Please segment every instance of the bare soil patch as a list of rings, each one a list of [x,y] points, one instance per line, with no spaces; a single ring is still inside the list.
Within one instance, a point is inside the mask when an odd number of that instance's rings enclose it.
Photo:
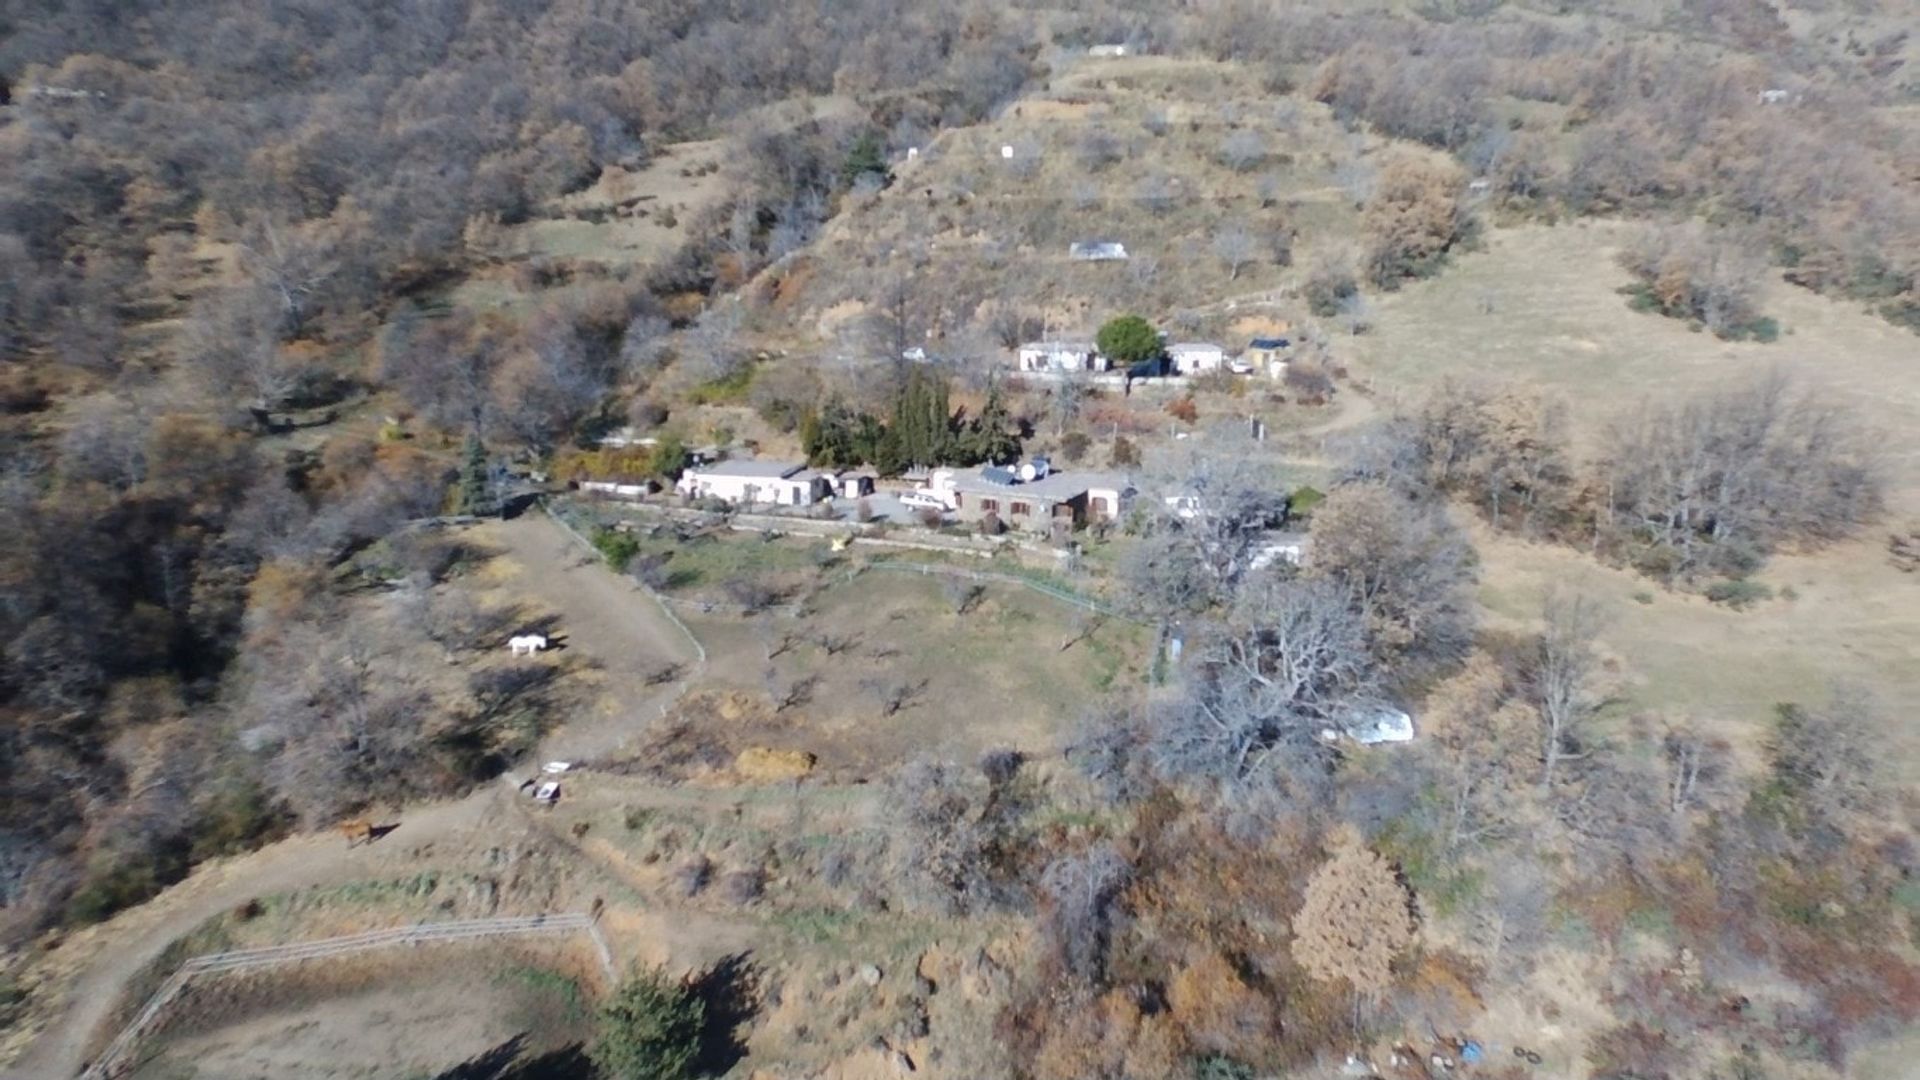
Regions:
[[[593,982],[576,959],[550,950],[496,943],[431,947],[416,955],[385,955],[305,963],[285,970],[197,982],[184,994],[178,1009],[150,1045],[136,1076],[144,1080],[216,1080],[229,1077],[326,1078],[430,1076],[491,1053],[507,1060],[532,1058],[577,1046],[590,1037]]]

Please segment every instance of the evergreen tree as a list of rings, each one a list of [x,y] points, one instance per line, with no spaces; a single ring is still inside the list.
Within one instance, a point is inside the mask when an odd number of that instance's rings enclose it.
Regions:
[[[1120,367],[1127,368],[1146,361],[1157,359],[1163,354],[1163,344],[1157,332],[1149,322],[1137,315],[1124,315],[1112,319],[1101,328],[1096,336],[1096,344],[1101,354],[1107,357]]]
[[[952,419],[949,407],[949,387],[946,377],[915,367],[906,376],[896,397],[891,426],[897,436],[905,464],[917,466],[932,466],[944,463],[950,455],[952,438]]]
[[[489,480],[489,459],[483,444],[477,434],[470,433],[465,440],[457,494],[459,512],[467,514],[491,513],[493,509]]]
[[[808,450],[808,463],[820,467],[837,468],[857,464],[861,457],[856,442],[855,418],[843,402],[836,398],[829,401],[820,415],[813,420],[811,446]],[[803,445],[808,441],[803,434]]]
[[[1012,421],[998,383],[994,382],[989,385],[987,401],[973,423],[967,442],[967,464],[1003,464],[1016,460],[1021,452],[1021,444],[1018,436],[1010,430]]]
[[[660,972],[639,974],[622,985],[600,1011],[598,1035],[588,1051],[600,1074],[608,1080],[682,1080],[693,1075],[706,1018],[705,1004],[684,985],[671,980]]]
[[[842,181],[850,186],[864,174],[873,173],[885,180],[888,172],[880,139],[876,133],[870,130],[860,135],[851,148],[842,168]]]

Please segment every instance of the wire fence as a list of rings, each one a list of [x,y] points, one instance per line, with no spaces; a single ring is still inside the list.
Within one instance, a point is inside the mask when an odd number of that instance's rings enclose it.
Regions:
[[[379,948],[480,939],[507,935],[585,932],[594,945],[601,967],[610,984],[617,978],[612,954],[592,917],[575,912],[518,917],[501,917],[416,925],[326,939],[201,955],[185,961],[148,1000],[134,1019],[118,1033],[101,1056],[82,1073],[83,1080],[110,1080],[132,1064],[132,1054],[141,1037],[153,1026],[165,1009],[196,976],[338,956]]]
[[[637,584],[655,601],[663,614],[685,637],[694,649],[699,664],[704,665],[708,658],[704,645],[693,632],[672,610],[672,599],[634,578]],[[543,503],[543,509],[549,518],[557,523],[595,558],[604,561],[604,556],[562,513],[555,510],[551,505]]]
[[[1022,575],[998,572],[969,570],[963,567],[934,564],[887,561],[877,561],[866,565],[866,569],[913,573],[929,576],[941,576],[1020,586],[1057,600],[1104,616],[1138,622],[1139,620],[1115,608],[1075,592],[1064,586]]]

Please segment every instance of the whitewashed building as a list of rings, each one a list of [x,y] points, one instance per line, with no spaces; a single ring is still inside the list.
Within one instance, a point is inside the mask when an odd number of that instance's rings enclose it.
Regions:
[[[1184,376],[1198,375],[1225,368],[1226,362],[1225,350],[1221,345],[1206,343],[1177,343],[1168,346],[1166,350],[1173,374]]]
[[[1112,367],[1110,361],[1099,353],[1097,347],[1090,341],[1045,341],[1023,344],[1018,351],[1018,371],[1037,373],[1052,372],[1107,371]]]
[[[685,471],[676,485],[676,491],[693,498],[712,498],[743,505],[768,504],[787,506],[809,506],[832,496],[833,485],[829,476],[802,463],[752,460],[731,460]]]

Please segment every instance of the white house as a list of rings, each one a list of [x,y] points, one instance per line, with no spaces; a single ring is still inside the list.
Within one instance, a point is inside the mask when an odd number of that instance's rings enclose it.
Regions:
[[[1222,369],[1226,364],[1225,350],[1221,345],[1206,343],[1177,343],[1168,346],[1166,350],[1174,374],[1183,376],[1196,375]]]
[[[1104,371],[1111,369],[1111,362],[1100,354],[1093,343],[1084,341],[1046,341],[1023,344],[1018,351],[1018,371],[1027,372]]]
[[[831,496],[833,487],[828,476],[801,463],[752,460],[731,460],[685,471],[676,485],[677,492],[696,498],[714,498],[733,503],[796,506],[811,505]]]

